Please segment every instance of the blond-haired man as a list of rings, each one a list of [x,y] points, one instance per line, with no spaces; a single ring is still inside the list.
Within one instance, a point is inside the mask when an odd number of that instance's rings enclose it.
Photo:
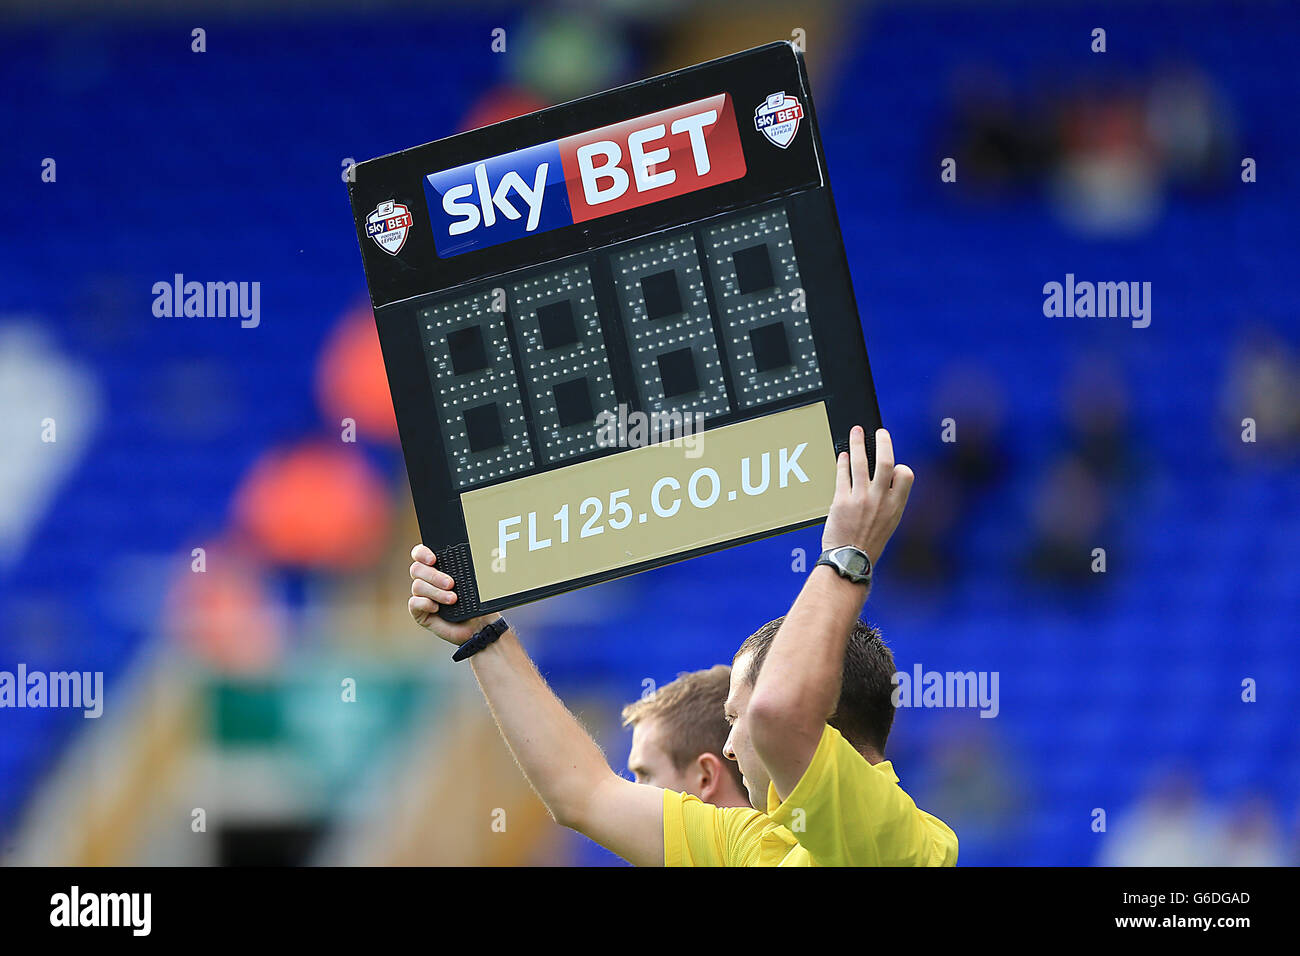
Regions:
[[[676,679],[622,709],[623,727],[631,727],[633,738],[627,766],[637,783],[693,795],[708,804],[720,807],[749,807],[749,802],[738,763],[723,756],[730,729],[723,710],[729,692],[731,667],[720,664],[708,669],[679,674]]]

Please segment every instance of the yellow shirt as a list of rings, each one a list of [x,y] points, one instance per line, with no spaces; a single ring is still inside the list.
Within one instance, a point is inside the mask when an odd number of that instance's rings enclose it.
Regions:
[[[888,761],[872,765],[833,728],[827,725],[808,769],[784,803],[770,784],[767,814],[748,808],[718,808],[693,796],[668,790],[663,794],[665,866],[954,866],[958,848],[955,832],[937,818],[918,809],[910,796],[898,786],[898,779]]]

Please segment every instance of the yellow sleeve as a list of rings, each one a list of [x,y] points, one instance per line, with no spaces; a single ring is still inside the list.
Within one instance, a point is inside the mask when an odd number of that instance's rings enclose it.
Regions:
[[[721,808],[705,803],[693,795],[665,790],[663,800],[664,866],[750,866],[757,863],[762,835],[775,826],[766,815],[752,809],[735,807]]]
[[[769,819],[788,828],[819,866],[955,866],[957,854],[957,837],[945,823],[917,808],[911,797],[900,786],[889,764],[872,765],[834,728],[827,725],[811,762],[797,786],[782,803],[772,788],[769,793]]]

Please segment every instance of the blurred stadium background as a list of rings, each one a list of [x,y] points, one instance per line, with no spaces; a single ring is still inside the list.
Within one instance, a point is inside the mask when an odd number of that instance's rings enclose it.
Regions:
[[[963,864],[1300,863],[1300,518],[1298,374],[1300,12],[1287,3],[709,3],[627,1],[580,4],[136,4],[127,15],[64,2],[13,5],[0,24],[0,202],[6,224],[0,273],[0,669],[103,670],[108,686],[101,720],[70,710],[0,710],[0,859],[10,863],[616,863],[608,853],[551,823],[501,746],[468,672],[406,618],[407,567],[415,526],[343,183],[348,164],[596,90],[779,38],[804,42],[885,422],[919,477],[913,503],[868,609],[905,669],[998,671],[1001,712],[904,710],[890,746],[905,787],[959,832]],[[621,768],[630,741],[616,714],[645,684],[729,659],[744,635],[785,610],[800,584],[793,553],[818,551],[815,529],[745,547],[742,575],[728,552],[576,593],[511,614],[543,670]],[[1153,322],[1044,318],[1042,285],[1065,277],[1152,282]],[[179,273],[198,280],[261,282],[261,321],[154,317],[152,285]],[[958,183],[939,182],[941,158],[958,159]],[[1241,182],[1242,157],[1258,161],[1258,183]],[[1093,28],[1107,30],[1108,53],[1089,51]],[[1106,548],[1107,573],[1089,571],[1093,547]],[[206,30],[206,53],[191,52],[193,28]],[[340,440],[343,418],[356,420],[356,443]],[[1240,440],[1245,417],[1257,421],[1257,442]],[[339,702],[345,679],[356,680],[356,703]],[[56,182],[40,181],[44,158],[57,161]],[[1242,703],[1243,680],[1257,681],[1258,701]],[[491,52],[493,29],[505,29],[506,53]],[[959,442],[939,440],[950,416]]]

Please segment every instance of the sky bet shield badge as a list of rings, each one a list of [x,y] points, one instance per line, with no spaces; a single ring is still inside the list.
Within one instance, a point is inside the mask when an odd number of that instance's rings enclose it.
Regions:
[[[411,222],[411,216],[406,206],[390,200],[379,204],[366,219],[366,232],[380,248],[391,255],[396,255],[405,243]]]
[[[833,495],[835,458],[854,423],[873,433],[880,419],[802,57],[789,43],[776,43],[359,164],[348,189],[423,540],[457,582],[458,602],[443,615],[459,620],[818,522]]]
[[[783,92],[778,92],[770,96],[755,112],[755,128],[761,132],[773,143],[782,148],[788,148],[796,136],[803,113],[802,106],[796,98]]]

